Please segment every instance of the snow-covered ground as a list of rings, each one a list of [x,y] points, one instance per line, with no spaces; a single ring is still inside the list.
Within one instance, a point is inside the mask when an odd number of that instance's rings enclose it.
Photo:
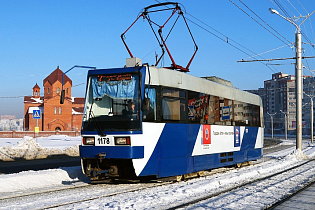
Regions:
[[[268,154],[254,165],[228,171],[222,174],[216,174],[209,176],[164,186],[157,187],[139,191],[134,193],[130,193],[88,201],[78,204],[73,204],[67,207],[70,209],[85,209],[89,208],[96,209],[149,209],[153,208],[160,209],[164,209],[170,207],[175,203],[179,203],[224,189],[230,188],[236,184],[246,182],[258,177],[263,177],[294,165],[311,158],[315,158],[315,144],[310,144],[306,140],[303,144],[305,148],[303,151],[296,151],[293,147],[289,149]],[[53,188],[62,188],[66,185],[74,185],[80,183],[84,180],[80,167],[69,167],[39,171],[27,171],[14,174],[0,175],[0,197],[4,197],[20,193],[41,191]],[[63,152],[70,148],[76,148],[80,142],[80,138],[74,138],[63,136],[55,136],[48,138],[39,138],[36,142],[33,138],[15,139],[0,139],[0,154],[4,151],[18,156],[22,155],[25,148],[32,150],[34,148],[45,151],[56,150]],[[299,187],[303,182],[315,179],[315,167],[309,170],[307,175],[301,177],[296,174],[296,179],[291,184],[283,184],[271,191],[258,192],[254,191],[249,194],[253,197],[248,197],[246,202],[224,206],[217,200],[218,205],[216,207],[214,200],[210,204],[198,204],[192,207],[200,209],[213,208],[245,209],[254,207],[259,208],[263,205],[268,205],[268,201],[279,199],[280,187],[285,192]],[[38,201],[29,201],[31,206],[36,208],[37,203]],[[294,140],[288,140],[283,144],[294,144]],[[236,197],[232,192],[229,196]],[[258,204],[259,199],[263,204]],[[57,201],[59,197],[53,198]],[[290,176],[295,176],[295,174],[290,174]],[[17,151],[22,152],[19,155]],[[104,192],[107,190],[104,186]],[[90,194],[85,192],[84,194]],[[72,195],[77,197],[78,195]]]
[[[79,156],[79,148],[78,146],[81,142],[81,137],[71,137],[63,135],[54,135],[49,137],[41,137],[35,138],[27,136],[23,138],[0,138],[0,161],[6,161],[18,159],[28,159],[26,160],[45,158],[51,155],[58,155],[63,154],[71,156]]]

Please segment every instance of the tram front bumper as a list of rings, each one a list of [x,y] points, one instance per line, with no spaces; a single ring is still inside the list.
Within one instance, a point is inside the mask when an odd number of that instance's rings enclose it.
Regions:
[[[104,158],[123,159],[137,159],[144,158],[144,146],[84,146],[80,145],[79,147],[80,155],[81,158]]]

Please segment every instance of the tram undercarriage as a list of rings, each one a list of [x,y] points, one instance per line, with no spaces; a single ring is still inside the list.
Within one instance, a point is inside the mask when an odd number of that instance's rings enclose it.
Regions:
[[[113,179],[117,178],[122,179],[136,179],[136,176],[131,159],[114,159],[94,158],[83,158],[81,159],[82,163],[82,169],[83,173],[89,177],[90,177],[91,181],[96,180],[109,179],[107,178]]]

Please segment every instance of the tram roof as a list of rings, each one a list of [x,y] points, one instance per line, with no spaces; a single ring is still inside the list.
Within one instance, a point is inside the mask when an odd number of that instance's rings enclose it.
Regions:
[[[262,102],[260,96],[251,93],[232,87],[217,83],[209,80],[205,78],[201,78],[182,72],[174,70],[163,68],[158,68],[153,66],[147,67],[146,82],[147,85],[149,82],[149,75],[151,75],[150,82],[150,85],[158,85],[176,88],[194,91],[216,96],[248,103],[256,105],[262,106]]]

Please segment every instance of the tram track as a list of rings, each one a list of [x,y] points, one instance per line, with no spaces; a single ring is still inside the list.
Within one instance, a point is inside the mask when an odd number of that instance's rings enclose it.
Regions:
[[[42,203],[31,209],[42,209],[61,208],[69,206],[74,206],[81,205],[80,203],[87,202],[103,198],[110,197],[115,200],[117,196],[123,195],[129,193],[133,193],[138,194],[137,192],[148,189],[165,185],[170,185],[175,182],[164,182],[154,183],[142,183],[138,185],[129,183],[120,184],[114,183],[107,184],[93,185],[85,183],[80,186],[73,186],[65,188],[59,189],[47,190],[35,192],[30,193],[21,195],[13,196],[9,196],[0,198],[0,207],[2,202],[7,202],[19,200],[23,200],[21,202],[29,200],[42,200],[42,198],[49,197],[50,194],[56,194],[60,199],[56,199],[53,201],[47,201]],[[211,198],[222,195],[222,194],[231,192],[233,190],[253,184],[260,181],[265,180],[274,176],[299,167],[308,163],[314,161],[314,159],[310,159],[312,160],[307,161],[302,164],[297,165],[281,171],[277,173],[267,176],[236,186],[224,190],[220,190],[220,192],[213,193],[206,198],[204,197],[199,197],[197,201],[188,202],[193,204]],[[226,168],[222,168],[214,169],[205,173],[205,177],[213,175],[218,175],[229,171],[236,168],[230,167]],[[67,199],[63,199],[63,195],[77,194],[80,191],[85,191],[86,197],[81,196],[73,197]],[[191,204],[181,204],[176,206],[176,203],[172,203],[175,205],[169,209],[184,208]],[[24,209],[31,207],[27,204]],[[268,162],[267,160],[262,162]]]
[[[266,208],[264,208],[270,210],[274,209],[280,205],[284,203],[293,197],[302,192],[311,186],[315,183],[315,179],[311,181],[305,185],[294,192],[285,196],[284,198],[272,204]]]
[[[28,193],[21,195],[16,195],[8,196],[0,198],[0,210],[7,205],[10,206],[13,204],[19,208],[25,209],[30,208],[35,209],[46,209],[56,208],[78,203],[94,200],[106,197],[110,197],[126,193],[136,192],[142,190],[160,186],[164,185],[171,184],[170,182],[161,182],[155,183],[142,183],[138,185],[138,183],[131,183],[122,185],[120,184],[113,184],[111,183],[94,185],[90,184],[83,184],[79,186],[75,186],[59,189],[55,189],[35,192],[33,193]],[[58,199],[54,201],[53,197],[61,197],[79,193],[80,191],[81,195],[83,191],[87,195],[83,198],[71,197],[71,199],[68,198],[63,201]],[[26,203],[30,200],[39,200],[39,203],[36,208],[34,208]],[[43,198],[47,200],[46,202],[42,202]]]
[[[89,186],[91,185],[87,183],[83,183],[75,186],[62,187],[62,188],[46,190],[40,190],[33,192],[28,193],[18,194],[15,192],[14,191],[14,195],[8,195],[0,197],[0,201],[6,200],[9,199],[16,199],[25,197],[30,196],[34,196],[46,193],[50,193],[55,192],[69,190],[73,189],[82,188]]]
[[[66,202],[54,205],[46,206],[43,208],[39,208],[42,209],[50,209],[55,208],[62,207],[83,202],[95,200],[102,198],[110,197],[120,195],[127,193],[131,193],[156,187],[164,186],[167,185],[171,185],[179,182],[174,180],[176,180],[176,177],[171,177],[168,179],[161,179],[165,181],[163,181],[156,183],[152,184],[152,186],[146,186],[140,187],[136,189],[131,189],[119,192],[112,193],[104,195],[92,197],[84,199],[74,201]],[[205,176],[204,177],[210,176],[216,174],[222,174],[233,169],[229,168],[217,168],[219,169],[214,169],[210,171],[206,172]],[[193,179],[195,178],[191,178],[189,179]],[[169,180],[171,181],[166,181]],[[151,183],[146,183],[149,184]]]
[[[207,200],[216,198],[217,197],[231,192],[237,190],[259,183],[283,174],[290,171],[297,169],[311,163],[312,164],[314,164],[315,160],[315,159],[311,159],[302,163],[280,171],[273,174],[269,175],[259,178],[233,186],[229,188],[213,193],[200,197],[197,198],[181,204],[172,206],[173,207],[167,208],[170,210],[183,208],[187,208],[188,207]],[[309,185],[314,182],[315,182],[315,177],[313,180],[308,183],[304,183],[302,187],[298,189],[294,192],[290,192],[286,195],[281,198],[281,200],[289,198],[291,194],[298,193],[301,189],[305,187],[305,185]],[[281,202],[282,201],[278,201],[273,204],[264,207],[264,209],[268,209]]]
[[[127,193],[136,192],[142,190],[156,187],[170,184],[172,183],[167,183],[163,182],[165,183],[156,183],[149,187],[145,186],[134,189],[125,190],[120,192],[116,192],[104,195],[96,196],[84,199],[80,199],[80,200],[66,202],[58,204],[50,205],[51,206],[46,206],[43,208],[39,208],[42,209],[49,209],[61,207],[67,206],[73,204],[81,203],[84,202],[98,199],[108,197],[110,197]]]
[[[82,199],[68,200],[66,202],[62,202],[56,201],[55,204],[53,200],[51,205],[44,205],[40,204],[40,209],[48,209],[61,207],[88,201],[96,200],[102,198],[110,197],[120,195],[122,194],[135,192],[156,187],[174,184],[174,183],[178,183],[175,177],[172,177],[168,179],[155,180],[158,182],[154,184],[154,180],[150,183],[142,183],[138,186],[136,185],[141,183],[123,182],[123,185],[119,183],[106,183],[94,185],[89,183],[83,183],[76,186],[73,186],[62,188],[46,190],[40,190],[35,192],[20,194],[11,195],[0,197],[0,207],[2,203],[9,203],[13,201],[19,200],[23,203],[23,200],[32,200],[44,197],[49,197],[49,195],[58,194],[70,194],[74,191],[87,191],[94,195],[95,188],[100,188],[103,194],[104,189],[111,188],[115,188],[114,192],[106,193],[106,194],[87,197]],[[225,168],[220,168],[205,172],[204,177],[210,176],[215,174],[217,175],[222,174],[234,169],[236,169],[232,167]],[[120,190],[127,185],[132,185],[132,187],[129,187],[125,190]],[[28,206],[24,202],[24,205]]]

